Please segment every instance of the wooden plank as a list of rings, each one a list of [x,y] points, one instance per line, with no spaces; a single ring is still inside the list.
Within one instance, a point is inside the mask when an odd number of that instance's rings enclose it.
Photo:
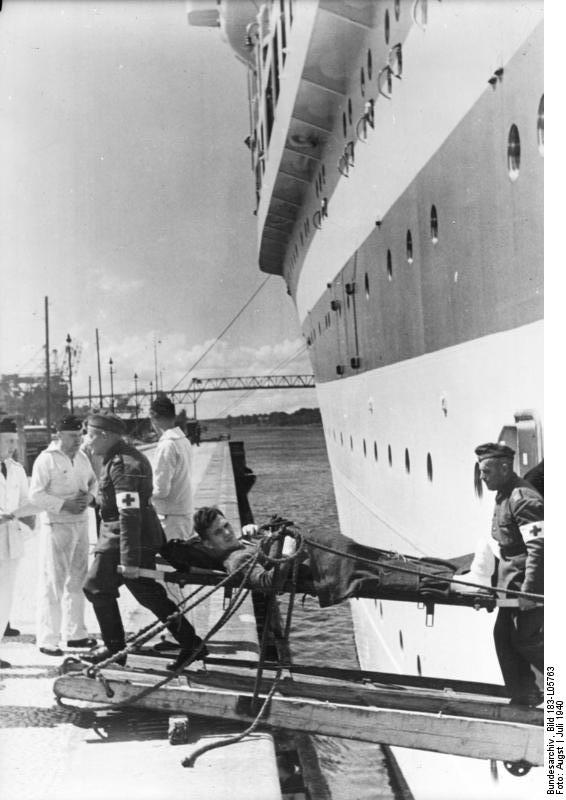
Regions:
[[[266,661],[263,667],[264,671],[276,671],[282,666],[291,673],[315,677],[330,678],[342,681],[384,684],[400,687],[412,687],[426,689],[446,690],[493,697],[508,698],[508,693],[504,685],[469,681],[459,679],[441,678],[364,670],[347,669],[298,664],[281,664],[271,661]],[[258,661],[210,655],[206,660],[207,666],[233,667],[240,669],[257,669]],[[172,655],[159,654],[149,648],[141,648],[132,655],[142,658],[158,658],[172,660]]]
[[[280,679],[277,692],[285,697],[307,698],[346,704],[411,711],[417,711],[486,720],[503,721],[542,726],[544,717],[543,709],[530,709],[484,699],[432,690],[410,691],[402,688],[396,689],[331,680],[298,681],[288,674]],[[255,681],[255,673],[230,670],[199,669],[182,673],[176,685],[202,689],[208,687],[236,692],[253,692]],[[171,673],[155,667],[149,669],[137,668],[103,669],[103,675],[115,680],[137,682],[147,685],[154,684]],[[272,685],[272,679],[266,678],[260,684],[260,691],[267,695]]]
[[[543,765],[543,737],[540,728],[515,723],[487,721],[412,711],[403,711],[279,696],[275,694],[261,723],[268,726],[325,735],[482,759],[509,761],[524,760],[533,765]],[[141,707],[250,722],[255,717],[250,713],[252,694],[208,688],[171,687],[158,689],[133,704]],[[57,696],[108,704],[132,702],[144,685],[114,680],[107,681],[115,696],[108,698],[101,683],[83,676],[68,675],[56,679],[54,690]]]

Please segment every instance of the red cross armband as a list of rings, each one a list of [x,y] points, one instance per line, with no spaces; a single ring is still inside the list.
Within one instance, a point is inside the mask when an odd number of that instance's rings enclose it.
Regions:
[[[119,511],[134,509],[140,509],[140,500],[139,493],[134,491],[116,492],[116,504]]]
[[[540,520],[541,521],[532,521],[519,527],[523,539],[526,545],[527,544],[537,539],[544,539],[544,521]]]

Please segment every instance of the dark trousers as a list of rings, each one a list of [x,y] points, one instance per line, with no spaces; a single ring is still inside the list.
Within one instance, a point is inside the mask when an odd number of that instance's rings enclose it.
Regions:
[[[526,698],[538,694],[542,688],[544,665],[544,656],[543,633],[544,612],[542,608],[529,609],[524,611],[507,608],[500,608],[494,628],[494,638],[497,655],[505,684],[512,698]]]
[[[149,610],[159,619],[163,621],[178,609],[167,595],[164,586],[150,578],[126,579],[116,570],[120,560],[119,549],[96,553],[83,588],[85,596],[91,602],[100,627],[102,638],[107,648],[114,653],[125,647],[125,634],[117,600],[119,596],[119,587],[124,584],[140,604]],[[183,615],[167,625],[170,632],[183,648],[194,648],[199,641],[194,629]],[[151,550],[142,550],[141,567],[155,570],[155,553]]]

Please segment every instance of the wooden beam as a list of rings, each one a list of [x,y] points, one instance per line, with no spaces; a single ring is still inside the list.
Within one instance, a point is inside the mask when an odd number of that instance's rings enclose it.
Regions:
[[[261,725],[330,736],[483,759],[491,759],[515,762],[523,760],[533,765],[543,765],[543,737],[540,727],[506,722],[497,722],[411,711],[403,711],[276,695],[271,700]],[[101,682],[81,676],[67,675],[55,680],[54,689],[56,696],[112,705],[118,703],[159,710],[191,713],[203,716],[249,722],[254,718],[251,708],[252,692],[241,693],[220,689],[170,686],[158,689],[138,700],[134,699],[145,685],[109,679],[106,683],[114,695],[109,699]]]

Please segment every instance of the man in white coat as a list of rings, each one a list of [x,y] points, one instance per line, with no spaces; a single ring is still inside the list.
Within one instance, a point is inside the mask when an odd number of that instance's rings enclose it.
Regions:
[[[192,471],[192,449],[189,441],[181,429],[175,425],[175,407],[171,400],[164,396],[158,396],[150,406],[150,415],[153,426],[160,435],[153,461],[153,487],[152,502],[161,521],[167,540],[190,538],[192,531],[193,502]]]
[[[28,482],[23,466],[12,458],[18,444],[17,426],[13,420],[6,418],[0,422],[0,631],[5,631],[9,618],[17,570],[24,551],[25,532],[30,530],[26,524],[33,525],[33,517],[18,519],[12,513],[28,504]],[[0,658],[0,669],[9,668],[10,664]]]
[[[187,437],[175,423],[175,406],[170,399],[162,395],[154,400],[150,408],[150,416],[154,429],[160,435],[152,465],[153,471],[153,488],[152,501],[162,525],[167,540],[178,539],[188,540],[192,532],[193,498],[192,473],[192,447]],[[182,598],[182,593],[171,584],[166,584],[165,588],[169,597],[177,604]],[[162,641],[154,646],[158,650],[166,650],[177,645],[169,639],[162,637]]]
[[[91,648],[97,641],[88,637],[84,619],[85,598],[82,589],[88,569],[89,529],[87,508],[96,493],[97,481],[88,457],[80,449],[82,438],[82,422],[73,415],[68,415],[58,425],[58,438],[38,456],[33,466],[30,487],[30,500],[43,511],[40,546],[40,568],[37,623],[37,643],[41,653],[58,657],[63,654],[59,646],[64,622],[67,647]]]

